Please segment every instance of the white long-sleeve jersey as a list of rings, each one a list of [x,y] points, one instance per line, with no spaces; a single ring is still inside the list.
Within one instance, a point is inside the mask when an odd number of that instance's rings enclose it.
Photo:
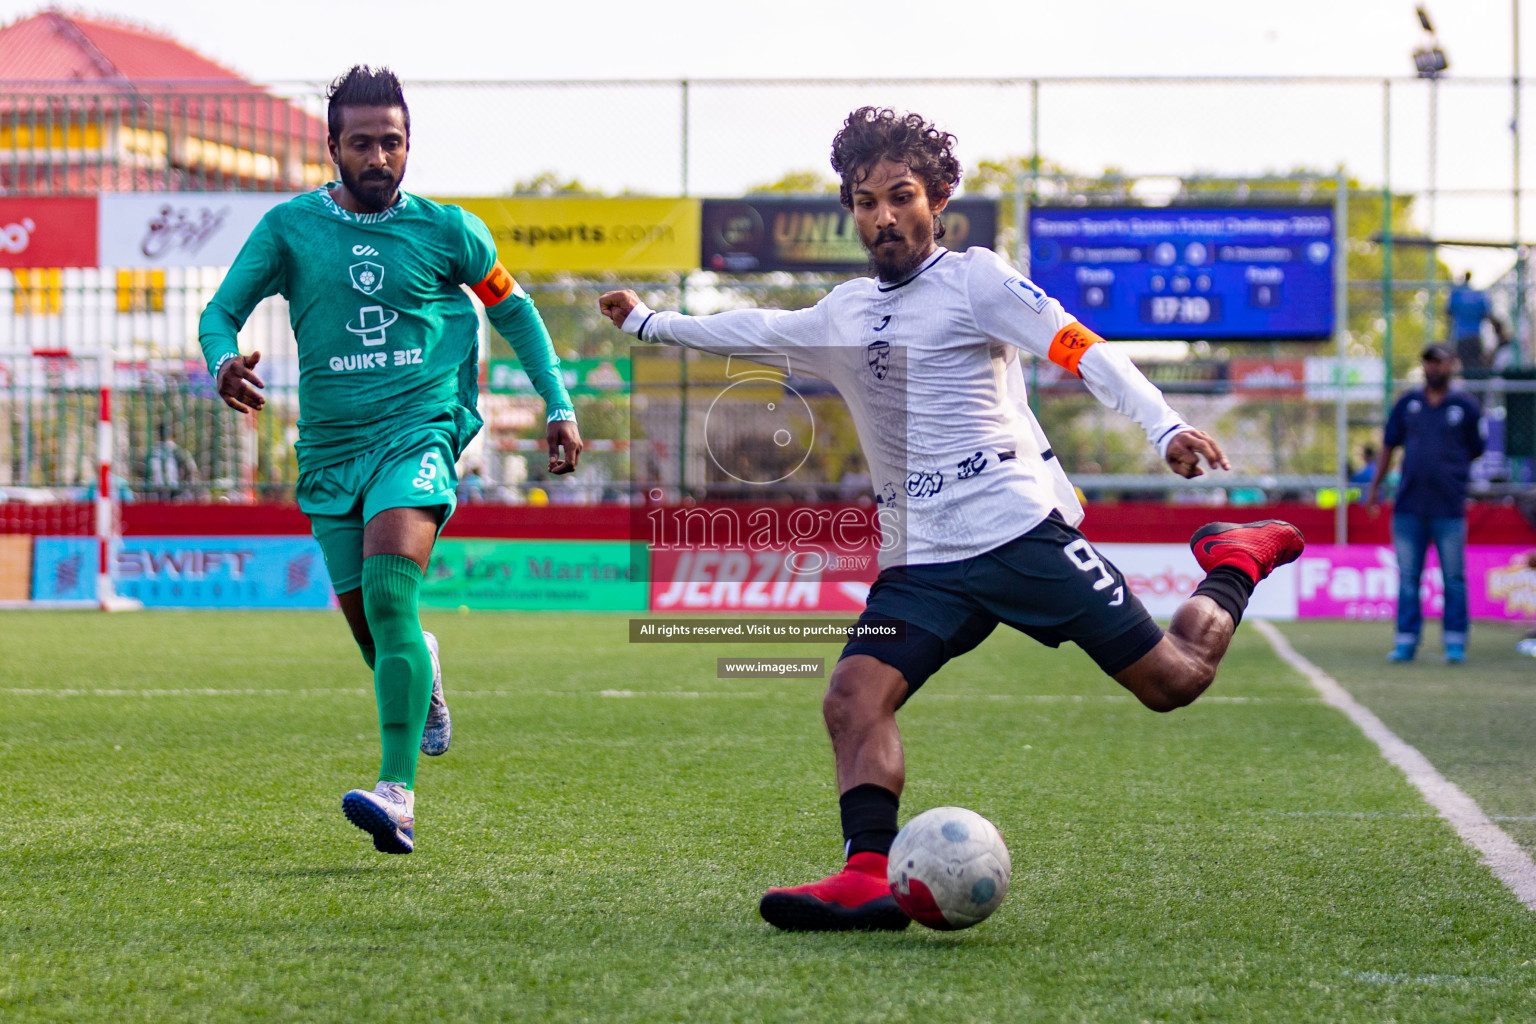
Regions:
[[[1098,401],[1134,419],[1163,456],[1171,439],[1188,426],[1126,356],[1101,340],[989,249],[973,247],[959,254],[941,248],[907,279],[894,285],[863,277],[841,284],[814,306],[799,310],[737,310],[697,317],[636,307],[622,327],[643,341],[668,343],[763,361],[780,370],[820,377],[834,386],[849,407],[870,470],[884,533],[880,566],[957,561],[989,551],[1031,530],[1055,509],[1074,525],[1083,519],[1082,507],[1027,402],[1020,351],[1048,358],[1081,377]]]

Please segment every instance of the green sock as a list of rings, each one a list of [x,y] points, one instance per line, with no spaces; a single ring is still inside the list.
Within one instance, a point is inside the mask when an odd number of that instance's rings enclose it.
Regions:
[[[359,642],[359,646],[361,654],[367,666],[370,670],[374,670],[376,661],[376,647],[372,644],[365,645]]]
[[[424,574],[413,560],[398,555],[379,555],[364,559],[362,583],[365,612],[376,650],[374,670],[383,752],[379,779],[413,787],[421,739],[430,702],[432,679],[430,655],[421,632],[417,608],[418,592]]]

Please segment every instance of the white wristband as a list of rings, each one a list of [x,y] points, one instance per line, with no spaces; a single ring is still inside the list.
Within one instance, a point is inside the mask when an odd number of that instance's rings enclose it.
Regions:
[[[654,312],[642,302],[638,302],[626,317],[621,327],[624,332],[642,340],[641,332],[645,323]]]
[[[1191,426],[1182,422],[1165,431],[1156,443],[1160,458],[1166,460],[1168,449],[1174,439],[1182,433],[1195,429]]]

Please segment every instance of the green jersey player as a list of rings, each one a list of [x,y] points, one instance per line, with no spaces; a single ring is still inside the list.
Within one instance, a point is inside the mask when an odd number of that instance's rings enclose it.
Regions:
[[[356,66],[335,82],[329,92],[328,147],[341,179],[272,209],[255,228],[200,320],[200,342],[223,401],[240,413],[253,414],[264,406],[256,354],[240,355],[236,335],[258,301],[275,293],[286,296],[299,351],[298,499],[321,546],[338,601],[375,680],[383,753],[377,787],[347,792],[343,812],[386,853],[410,853],[414,845],[414,785],[418,752],[442,754],[451,738],[451,720],[443,701],[436,639],[419,628],[418,590],[437,535],[455,507],[455,461],[482,424],[477,411],[478,318],[465,285],[483,302],[491,322],[512,346],[547,407],[550,473],[573,472],[583,446],[547,330],[531,301],[498,261],[488,228],[471,213],[400,191],[409,147],[410,116],[399,82],[389,70]]]

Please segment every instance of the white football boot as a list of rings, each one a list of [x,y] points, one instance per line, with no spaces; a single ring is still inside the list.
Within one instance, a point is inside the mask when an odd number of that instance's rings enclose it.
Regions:
[[[438,641],[433,633],[424,631],[423,636],[430,653],[433,675],[431,700],[420,747],[421,753],[430,756],[440,756],[448,750],[452,736],[452,725],[450,713],[444,699]]]
[[[414,792],[395,782],[380,781],[372,791],[353,789],[344,795],[342,803],[344,814],[351,823],[372,835],[376,850],[390,854],[410,854],[414,847]]]

